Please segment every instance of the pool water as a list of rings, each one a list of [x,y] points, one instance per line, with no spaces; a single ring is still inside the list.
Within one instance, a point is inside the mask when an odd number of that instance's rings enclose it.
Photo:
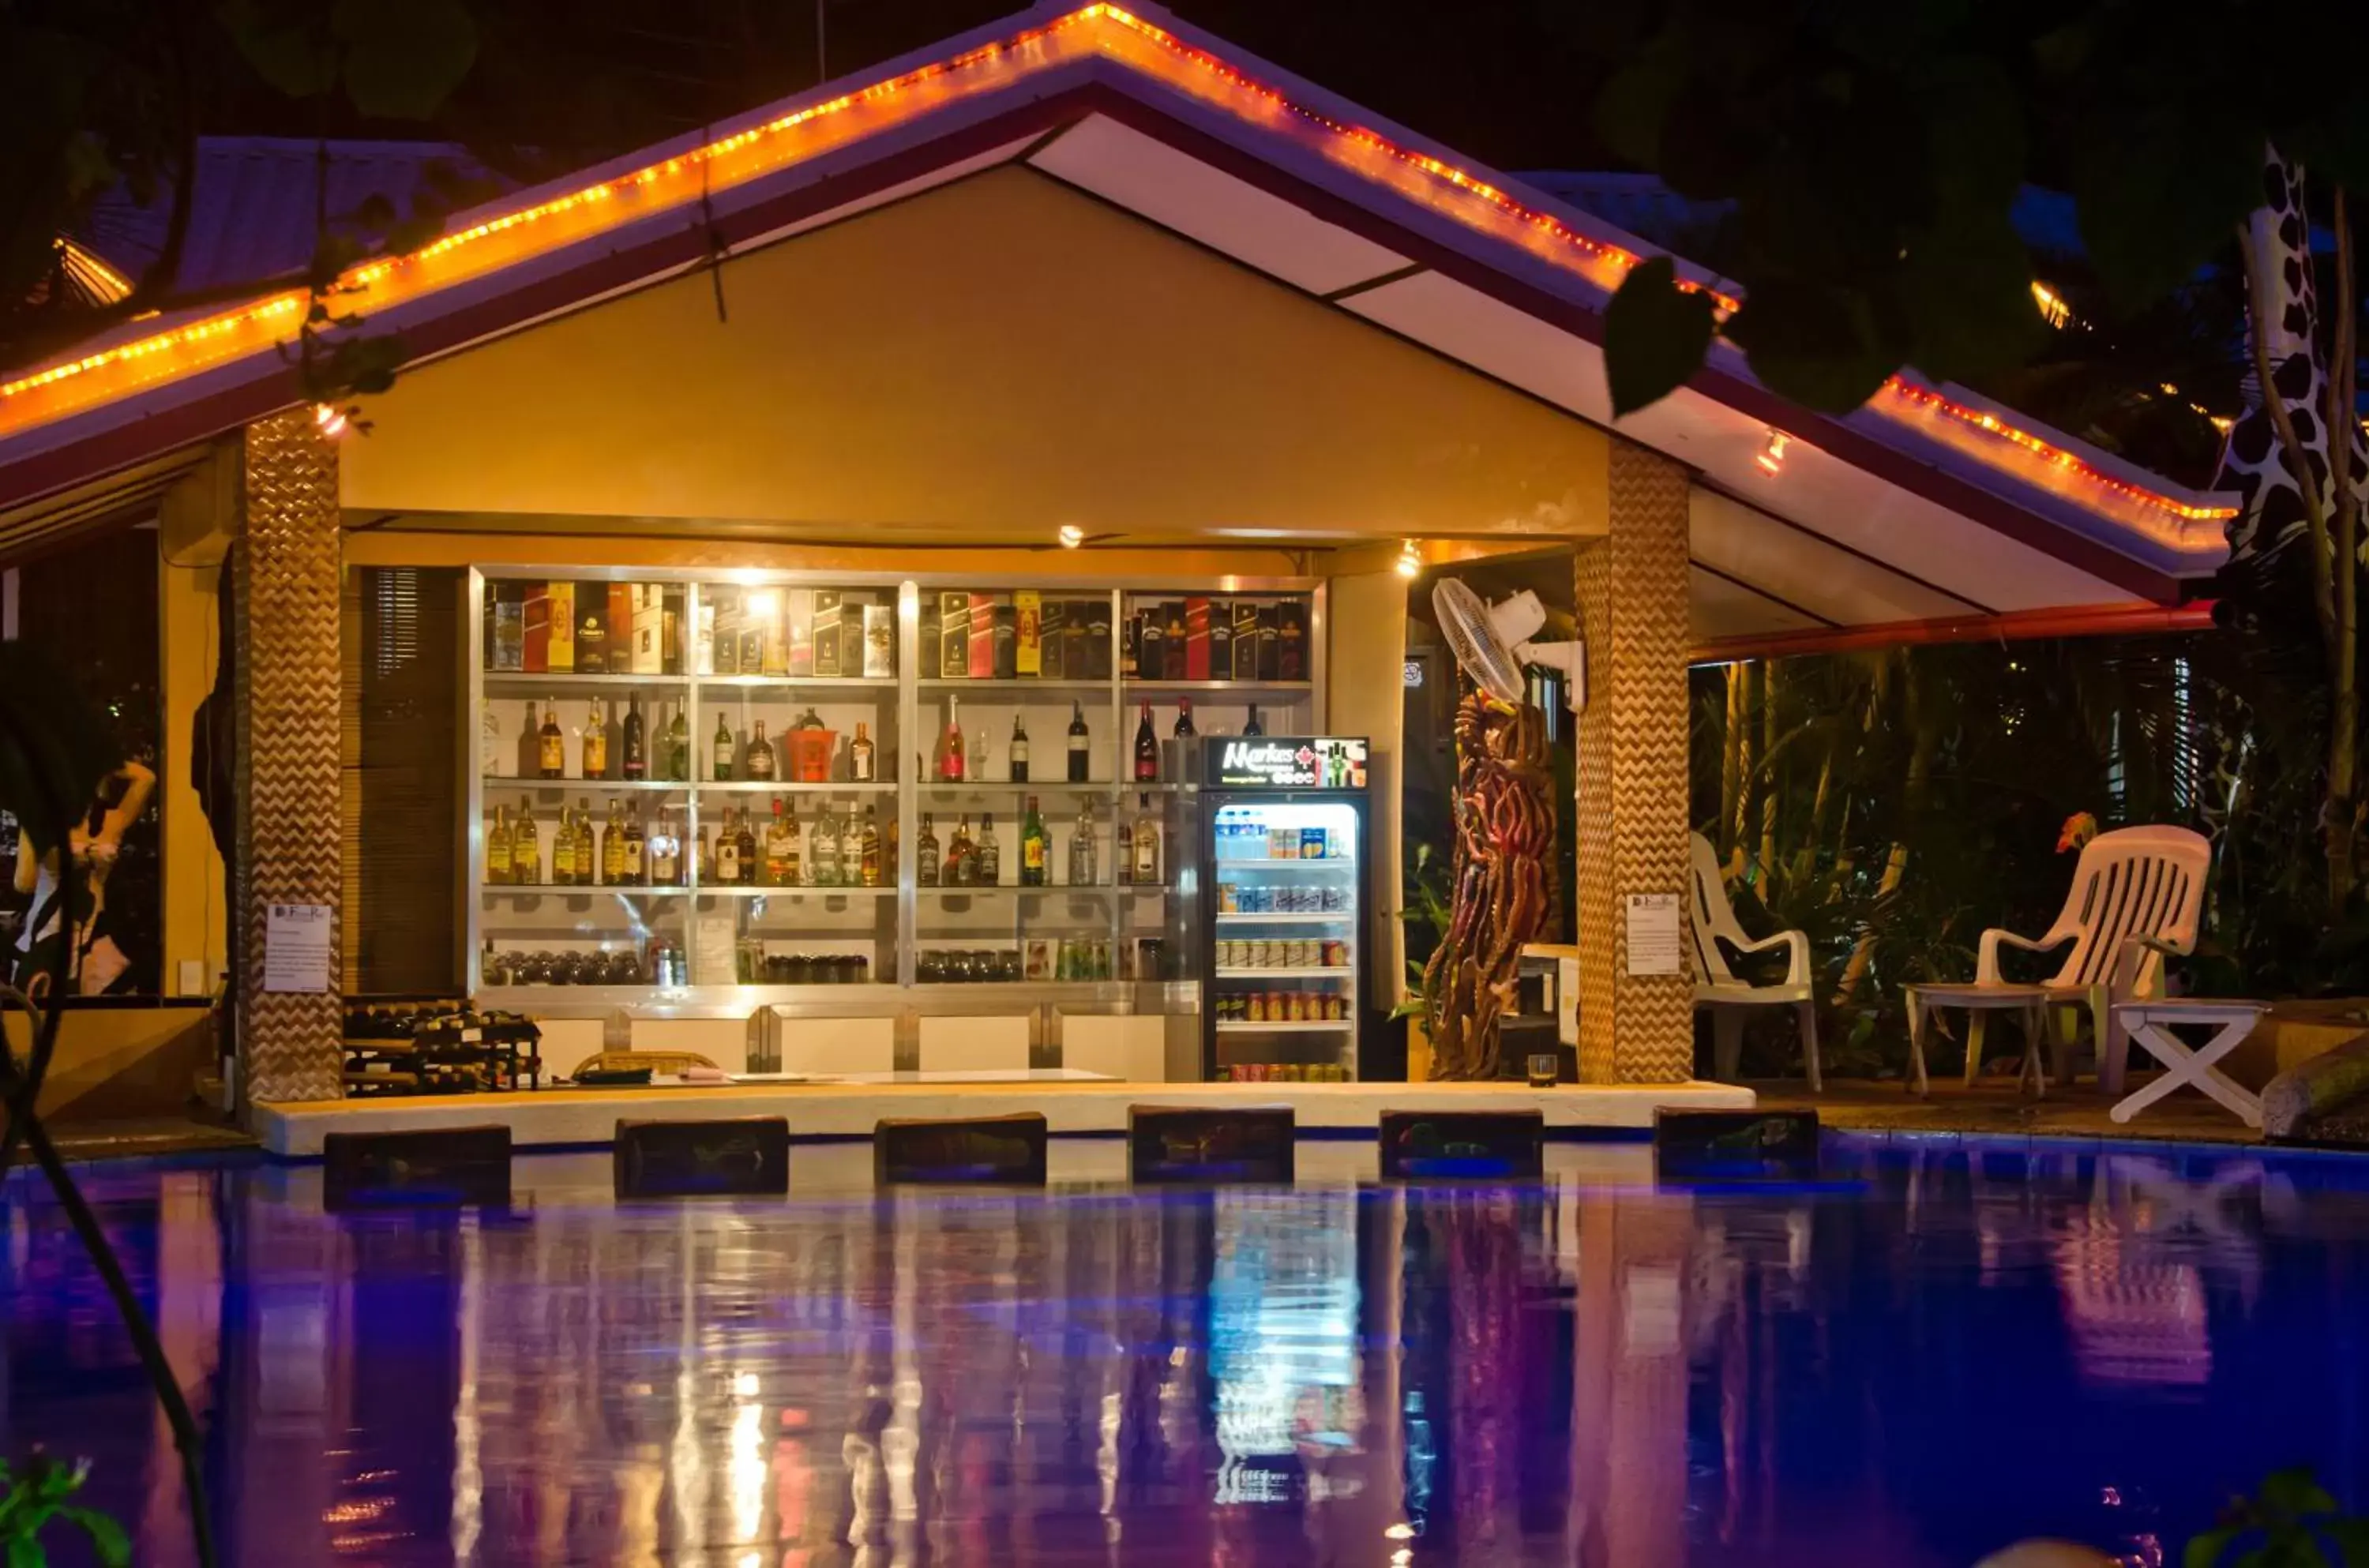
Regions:
[[[1376,1185],[1371,1145],[1305,1144],[1296,1189],[1128,1191],[1114,1144],[1060,1144],[1047,1193],[869,1192],[863,1150],[799,1148],[791,1201],[614,1204],[604,1156],[522,1157],[509,1212],[323,1215],[317,1170],[250,1162],[82,1166],[202,1422],[224,1562],[236,1564],[715,1564],[722,1568],[967,1563],[1965,1564],[2027,1534],[2080,1539],[2142,1563],[2171,1560],[2229,1489],[2306,1463],[2352,1508],[2369,1508],[2369,1166],[2336,1158],[1829,1139],[1821,1180],[1782,1186],[1657,1186],[1642,1147],[1557,1146],[1542,1185],[1465,1188]],[[92,1498],[132,1527],[143,1565],[189,1561],[173,1456],[127,1343],[47,1194],[21,1172],[6,1186],[5,1444],[93,1459]]]

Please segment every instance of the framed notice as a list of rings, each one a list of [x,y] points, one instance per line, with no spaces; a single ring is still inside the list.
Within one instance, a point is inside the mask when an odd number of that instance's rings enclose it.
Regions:
[[[1679,975],[1684,972],[1679,901],[1677,893],[1629,894],[1626,900],[1626,944],[1627,974],[1631,977]]]
[[[324,992],[329,990],[333,910],[323,904],[274,904],[269,905],[263,989],[268,992]]]

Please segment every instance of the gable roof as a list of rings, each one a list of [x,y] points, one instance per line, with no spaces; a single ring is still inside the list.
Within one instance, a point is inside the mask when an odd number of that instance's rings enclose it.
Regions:
[[[990,166],[1016,159],[1586,419],[1612,427],[1600,355],[1604,304],[1650,246],[1149,8],[1093,4],[1036,10],[755,112],[706,135],[681,138],[459,216],[443,238],[413,256],[355,268],[347,302],[377,331],[400,330],[416,356],[435,355]],[[1693,467],[1704,486],[1884,578],[1922,585],[1978,615],[2143,599],[2169,604],[2221,561],[2226,498],[2187,491],[1959,389],[1899,378],[1849,416],[1815,416],[1769,394],[1722,344],[1688,386],[1616,428]],[[294,399],[297,383],[279,350],[303,315],[303,295],[281,294],[184,319],[135,323],[58,363],[0,381],[0,511],[246,422]],[[1759,463],[1776,431],[1791,441],[1775,478]],[[1724,298],[1719,281],[1680,263],[1684,280]]]

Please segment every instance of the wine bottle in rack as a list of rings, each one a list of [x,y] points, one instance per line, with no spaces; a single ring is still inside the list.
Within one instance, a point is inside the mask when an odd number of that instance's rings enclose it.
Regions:
[[[1135,740],[1134,777],[1139,784],[1157,781],[1159,771],[1158,741],[1153,728],[1151,704],[1147,701],[1142,704],[1139,727]]]
[[[1089,782],[1091,746],[1090,734],[1082,714],[1082,702],[1073,701],[1073,715],[1067,732],[1067,781],[1077,784]]]

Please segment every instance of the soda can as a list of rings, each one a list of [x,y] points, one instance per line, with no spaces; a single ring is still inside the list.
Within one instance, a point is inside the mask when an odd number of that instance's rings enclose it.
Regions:
[[[1218,888],[1219,913],[1240,912],[1237,885],[1230,882],[1220,882]]]
[[[1325,829],[1316,827],[1310,827],[1302,830],[1299,836],[1299,857],[1304,859],[1322,859],[1326,857],[1327,842]]]

